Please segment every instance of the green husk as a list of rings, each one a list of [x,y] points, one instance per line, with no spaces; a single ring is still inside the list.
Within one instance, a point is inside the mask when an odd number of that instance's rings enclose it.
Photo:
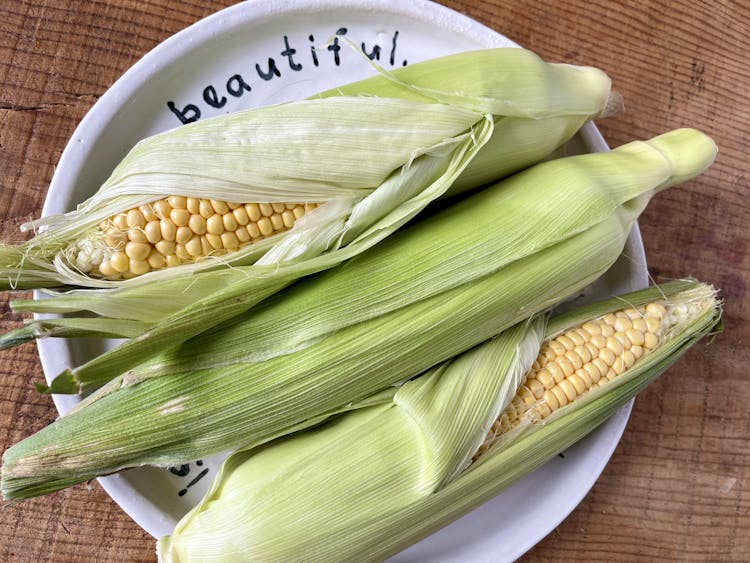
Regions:
[[[672,177],[689,175],[687,166],[673,167],[674,153],[695,152],[693,174],[699,173],[711,160],[716,148],[708,137],[694,130],[679,130],[661,136],[660,151],[647,142],[634,142],[607,153],[584,155],[543,163],[500,183],[406,229],[338,268],[305,279],[266,300],[248,314],[126,371],[91,395],[74,411],[5,452],[1,487],[5,498],[19,498],[47,492],[100,475],[143,464],[168,465],[244,445],[262,443],[296,425],[406,379],[477,344],[584,288],[606,271],[619,255],[634,222],[654,193],[671,185]],[[101,372],[83,367],[62,377],[63,385],[86,389],[101,382]]]
[[[535,332],[532,325],[523,324],[403,385],[390,403],[337,417],[314,429],[287,436],[260,447],[235,453],[228,458],[202,501],[177,524],[173,534],[158,541],[159,560],[165,563],[196,561],[378,561],[403,549],[485,501],[590,432],[673,363],[695,342],[715,330],[720,318],[720,307],[712,287],[688,280],[634,293],[556,317],[547,328],[545,339],[554,337],[556,332],[620,308],[664,298],[673,305],[685,304],[686,312],[665,343],[608,384],[588,392],[540,423],[530,423],[496,444],[467,469],[467,465],[490,426],[511,399],[538,352],[543,330]]]
[[[112,289],[81,289],[51,293],[52,299],[13,302],[14,310],[44,313],[94,312],[106,319],[130,319],[149,323],[149,329],[140,336],[137,356],[126,346],[113,374],[164,348],[167,342],[175,344],[243,312],[300,277],[332,267],[374,245],[407,222],[435,199],[471,189],[535,163],[570,138],[585,122],[605,110],[610,80],[597,69],[544,63],[535,55],[522,49],[492,49],[455,55],[420,63],[322,93],[313,100],[225,116],[190,125],[141,142],[112,175],[100,192],[80,208],[86,220],[63,228],[57,238],[64,239],[89,228],[108,213],[152,196],[157,178],[160,191],[184,193],[212,186],[212,198],[248,201],[329,201],[291,231],[222,258],[140,276],[124,282],[93,281],[72,271],[58,258],[50,272],[45,257],[25,249],[21,256],[29,267],[9,276],[14,287],[49,287],[61,269],[66,284],[99,286]],[[288,108],[309,107],[306,121],[273,121],[276,140],[302,127],[309,133],[302,142],[317,149],[290,156],[278,143],[268,143],[272,163],[288,157],[292,162],[280,177],[274,166],[262,176],[243,153],[220,143],[233,143],[233,137],[224,129],[244,127],[253,116],[292,111]],[[382,108],[392,107],[391,116],[406,114],[405,119],[395,118],[404,139],[385,140],[381,123],[386,117]],[[369,143],[360,143],[349,151],[341,146],[351,140],[351,126],[366,133],[368,126],[376,131]],[[171,162],[189,162],[197,179],[184,181],[186,170],[162,168]],[[0,255],[0,266],[19,262],[18,249],[6,248]],[[451,125],[431,135],[435,111]],[[339,115],[355,116],[355,124],[346,123],[349,133],[340,131]],[[227,177],[226,171],[238,168],[251,179]],[[335,104],[316,113],[314,104]],[[53,252],[59,246],[51,243],[44,247]],[[63,225],[62,221],[50,219],[45,222]],[[185,145],[187,137],[199,146]],[[223,301],[232,305],[217,311]],[[387,145],[385,155],[380,155],[380,146]]]

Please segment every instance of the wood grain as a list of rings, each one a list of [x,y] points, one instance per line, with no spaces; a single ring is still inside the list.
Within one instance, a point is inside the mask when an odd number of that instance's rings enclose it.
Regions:
[[[750,87],[750,11],[746,2],[626,1],[572,0],[554,3],[525,0],[444,0],[444,4],[477,19],[550,60],[598,66],[606,71],[626,100],[626,113],[597,123],[611,146],[683,126],[695,126],[712,135],[721,149],[715,165],[700,178],[657,196],[640,221],[652,276],[658,281],[692,275],[720,287],[725,304],[725,332],[710,345],[699,345],[638,398],[623,439],[595,487],[572,514],[522,559],[526,561],[610,560],[741,561],[750,559],[750,391],[746,366],[750,365],[750,313],[748,309],[750,200],[750,105],[746,97]],[[0,1],[0,236],[5,240],[16,238],[19,224],[39,214],[54,167],[75,126],[103,92],[141,56],[170,35],[232,2],[198,0],[176,3],[163,0]],[[155,561],[153,541],[120,511],[95,482],[0,510],[0,561]],[[0,448],[5,448],[52,421],[56,415],[50,400],[35,393],[30,383],[41,378],[41,370],[33,344],[0,353]],[[3,295],[0,331],[16,327],[21,317],[11,314]]]

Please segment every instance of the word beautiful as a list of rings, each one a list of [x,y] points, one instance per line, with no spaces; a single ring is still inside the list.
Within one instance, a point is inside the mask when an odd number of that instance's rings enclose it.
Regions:
[[[340,67],[342,58],[341,54],[342,46],[339,39],[347,34],[347,28],[341,27],[336,32],[325,51],[315,45],[315,38],[313,34],[308,35],[309,53],[303,52],[299,55],[297,49],[292,46],[287,35],[282,36],[284,48],[280,53],[282,60],[269,57],[266,64],[254,63],[254,70],[258,78],[266,82],[282,77],[282,73],[301,71],[306,65],[311,64],[315,67],[320,67],[323,58],[328,56],[336,67]],[[361,52],[371,60],[380,61],[386,57],[391,67],[396,65],[396,51],[399,32],[395,30],[391,37],[390,45],[385,47],[376,43],[369,47],[364,41],[360,43]],[[231,97],[238,98],[252,91],[251,80],[245,75],[236,72],[226,80],[224,91]],[[189,103],[181,109],[172,101],[168,101],[167,106],[183,125],[196,121],[201,117],[202,112],[197,104]],[[202,99],[209,107],[220,109],[226,105],[229,98],[218,90],[212,83],[203,88]],[[407,61],[402,60],[401,65],[406,67]]]

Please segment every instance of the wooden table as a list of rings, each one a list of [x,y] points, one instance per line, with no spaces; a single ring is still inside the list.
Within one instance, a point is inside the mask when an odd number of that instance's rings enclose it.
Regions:
[[[611,146],[683,126],[694,126],[712,135],[721,149],[717,162],[704,176],[656,197],[640,222],[652,276],[657,282],[691,274],[722,289],[726,330],[711,346],[699,345],[638,398],[623,439],[600,479],[577,509],[523,559],[530,561],[623,560],[737,561],[750,559],[750,390],[747,367],[750,363],[749,257],[750,135],[750,10],[745,2],[630,1],[572,0],[565,2],[537,2],[530,0],[448,0],[443,3],[490,26],[550,60],[598,66],[606,71],[626,100],[626,113],[597,123]],[[103,92],[141,56],[169,36],[232,2],[213,0],[170,2],[166,0],[0,0],[0,237],[15,238],[19,224],[39,214],[54,167],[75,126]],[[95,482],[0,511],[0,561],[154,561],[154,542],[117,507]],[[41,379],[41,369],[33,344],[0,354],[0,447],[4,449],[55,419],[50,398],[37,394],[30,383]],[[3,296],[2,331],[16,327],[22,318],[11,313]]]

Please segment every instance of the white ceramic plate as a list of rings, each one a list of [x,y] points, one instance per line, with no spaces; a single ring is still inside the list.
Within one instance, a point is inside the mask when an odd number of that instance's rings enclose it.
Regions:
[[[454,52],[495,46],[515,46],[512,41],[464,16],[433,3],[378,0],[254,0],[230,7],[180,32],[146,55],[105,93],[80,124],[61,157],[43,211],[45,215],[67,211],[92,194],[131,147],[142,138],[181,124],[181,118],[203,117],[296,99],[373,74],[373,70],[354,52],[338,40],[339,49],[324,44],[337,33],[373,55],[376,62],[387,69]],[[494,499],[446,528],[394,557],[392,561],[506,561],[518,557],[550,532],[577,505],[596,480],[618,442],[629,415],[630,404],[590,436]],[[203,495],[224,456],[216,456],[185,465],[175,471],[143,467],[99,480],[107,492],[144,529],[155,537],[169,534],[180,517]],[[604,296],[641,287],[646,283],[645,259],[638,232],[634,229],[623,257],[601,281],[587,291],[588,296]],[[39,354],[48,380],[70,365],[79,365],[115,343],[92,340],[71,341],[50,339],[39,342]],[[576,151],[608,150],[594,126],[589,124],[573,143]],[[78,401],[74,397],[54,396],[59,412],[64,412]]]

